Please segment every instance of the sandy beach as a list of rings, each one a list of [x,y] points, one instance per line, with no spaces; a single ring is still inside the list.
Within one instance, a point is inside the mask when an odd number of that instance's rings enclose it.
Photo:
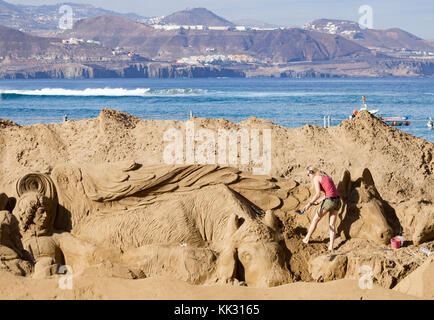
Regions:
[[[434,251],[434,144],[391,127],[365,111],[335,127],[325,128],[310,125],[289,129],[254,117],[236,124],[223,119],[192,118],[188,121],[146,120],[105,108],[97,118],[56,123],[20,126],[8,120],[0,120],[0,196],[2,219],[0,225],[0,299],[258,299],[352,299],[388,299],[434,299],[434,259],[420,250]],[[301,243],[316,212],[312,209],[300,217],[294,210],[301,209],[315,193],[304,168],[313,164],[327,172],[337,184],[344,204],[338,214],[336,248],[328,253],[328,217],[321,221],[309,244]],[[231,146],[220,147],[218,137],[219,130],[247,131],[251,139],[258,132],[258,143],[247,146],[252,158],[257,150],[261,161],[243,163],[243,152],[236,154],[237,165],[222,166],[215,162],[220,151],[228,152]],[[65,290],[59,288],[58,266],[73,265],[73,287]],[[192,139],[196,160],[205,159],[205,163],[188,164],[188,136],[192,129],[200,137]],[[405,240],[401,248],[392,250],[390,242],[401,230]],[[168,149],[170,145],[179,146],[174,137],[182,137],[182,149]],[[47,216],[37,222],[38,208],[44,208]],[[29,248],[36,248],[40,251],[28,256]],[[216,137],[213,141],[203,138],[210,133]],[[168,165],[167,159],[181,160]],[[271,145],[267,150],[268,132]]]

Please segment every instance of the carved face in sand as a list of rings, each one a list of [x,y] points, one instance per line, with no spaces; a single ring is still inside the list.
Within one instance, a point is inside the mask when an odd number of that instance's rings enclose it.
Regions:
[[[289,271],[285,269],[283,258],[283,251],[279,244],[274,242],[264,243],[256,242],[255,242],[241,244],[237,249],[237,256],[243,268],[245,281],[249,286],[258,287],[269,287],[281,285],[287,283],[289,280]]]
[[[19,199],[14,213],[20,221],[20,228],[22,233],[40,236],[49,235],[52,233],[55,215],[50,208],[50,199],[42,195],[35,192],[28,192]]]
[[[257,287],[268,287],[281,285],[289,282],[290,278],[289,272],[285,265],[283,249],[276,239],[278,236],[273,224],[269,225],[270,220],[276,219],[273,213],[270,210],[263,222],[246,222],[237,229],[233,236],[236,252],[235,256],[238,260],[238,265],[237,276],[246,282],[248,286]]]
[[[343,231],[347,236],[354,238],[361,238],[374,241],[383,244],[388,244],[390,240],[393,236],[393,232],[391,227],[387,221],[383,201],[376,188],[371,174],[369,170],[365,169],[361,177],[355,181],[352,181],[349,171],[345,171],[341,182],[338,188],[346,206],[343,212],[343,218],[340,224],[339,229]]]

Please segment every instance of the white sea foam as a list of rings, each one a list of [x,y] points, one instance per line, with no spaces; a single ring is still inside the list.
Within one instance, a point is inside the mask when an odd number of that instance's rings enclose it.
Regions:
[[[81,90],[76,90],[60,88],[43,88],[45,89],[25,90],[1,90],[0,94],[3,95],[38,96],[78,96],[89,97],[93,96],[96,97],[100,96],[115,97],[135,97],[161,95],[180,95],[199,94],[206,93],[207,90],[186,88],[164,89],[138,88],[134,89],[116,88],[88,88]]]

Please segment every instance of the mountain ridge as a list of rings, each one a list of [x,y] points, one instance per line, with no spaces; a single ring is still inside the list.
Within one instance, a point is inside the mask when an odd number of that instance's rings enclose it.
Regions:
[[[252,28],[278,28],[281,27],[275,24],[272,24],[258,20],[254,19],[236,19],[231,21],[236,25],[239,25]]]
[[[0,77],[12,78],[23,77],[145,77],[150,75],[154,77],[245,76],[311,77],[352,76],[434,76],[434,61],[424,51],[422,55],[414,50],[415,46],[428,46],[426,50],[431,50],[430,43],[398,28],[383,30],[362,30],[358,24],[352,21],[320,19],[299,28],[252,29],[227,26],[228,22],[205,8],[198,8],[181,11],[171,16],[182,19],[177,21],[169,19],[164,21],[190,25],[203,24],[206,17],[210,16],[218,21],[206,20],[208,24],[226,24],[220,28],[192,28],[179,25],[175,28],[156,28],[146,23],[115,14],[105,14],[81,19],[75,22],[71,30],[34,31],[30,34],[5,27],[0,27]],[[0,7],[8,11],[10,16],[19,17],[23,14],[21,8],[0,0]],[[45,10],[43,6],[34,6],[34,10]],[[197,13],[200,19],[188,20]],[[398,50],[403,44],[411,49]],[[94,6],[84,5],[85,10]]]
[[[104,14],[110,14],[124,17],[135,20],[144,20],[144,17],[133,13],[118,13],[114,11],[96,7],[88,4],[79,4],[71,2],[65,2],[52,5],[42,5],[38,6],[32,5],[12,4],[2,0],[0,0],[0,25],[24,31],[43,30],[54,30],[58,29],[58,23],[63,14],[59,12],[59,8],[63,5],[69,5],[73,9],[74,17],[74,22],[80,19],[92,17]]]
[[[399,28],[379,29],[362,29],[358,23],[350,20],[324,19],[318,19],[304,25],[302,28],[306,30],[315,31],[331,34],[338,34],[365,47],[372,48],[377,48],[391,50],[399,50],[404,49],[411,50],[434,51],[434,43],[430,42]]]
[[[175,12],[163,18],[162,21],[163,24],[186,25],[192,25],[215,26],[234,26],[233,23],[217,15],[209,10],[205,8],[200,7],[198,8],[188,9]]]
[[[368,56],[371,51],[340,36],[331,35],[294,28],[263,31],[249,30],[242,32],[228,30],[224,31],[206,30],[173,30],[169,31],[157,30],[143,24],[119,17],[106,15],[87,19],[77,22],[72,30],[58,35],[64,38],[72,37],[83,38],[90,37],[101,42],[107,47],[124,47],[132,50],[151,59],[162,59],[173,60],[198,55],[214,55],[245,54],[261,60],[280,63],[285,63],[291,61],[307,61],[328,60],[349,55],[355,53]],[[206,51],[212,49],[211,53]]]

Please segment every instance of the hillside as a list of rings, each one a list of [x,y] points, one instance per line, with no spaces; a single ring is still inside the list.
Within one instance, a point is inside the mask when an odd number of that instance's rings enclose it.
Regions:
[[[232,21],[235,25],[244,26],[252,28],[277,28],[280,26],[273,24],[254,19],[237,19]]]
[[[34,65],[36,60],[48,62],[59,61],[88,61],[101,60],[103,56],[110,57],[111,51],[106,48],[85,43],[73,46],[64,45],[60,39],[56,38],[48,38],[35,36],[6,27],[0,26],[0,64],[10,64],[19,61],[28,61]]]
[[[204,8],[194,8],[176,12],[164,18],[162,21],[163,24],[184,25],[193,25],[216,26],[233,26],[233,23],[223,18],[218,16],[212,12]]]
[[[352,21],[340,20],[318,19],[303,26],[303,29],[307,30],[316,31],[324,33],[340,35],[361,45],[370,48],[377,48],[393,50],[401,50],[402,48],[411,50],[434,51],[434,43],[422,39],[410,33],[398,28],[394,28],[385,30],[369,29],[364,29],[360,28],[359,24]]]
[[[6,27],[0,26],[0,55],[4,57],[5,56],[17,57],[18,58],[28,57],[32,55],[40,55],[47,51],[52,46],[51,42],[49,38],[42,38],[26,34],[17,30]]]
[[[270,30],[238,29],[218,30],[181,28],[169,30],[157,29],[144,23],[114,14],[104,14],[75,22],[72,30],[45,30],[34,31],[30,34],[3,26],[0,31],[0,77],[5,78],[65,77],[72,78],[132,76],[136,77],[227,76],[322,77],[361,76],[373,77],[396,76],[432,76],[434,72],[434,60],[427,59],[434,53],[430,43],[399,29],[381,30],[361,30],[356,22],[322,20],[306,25],[305,29],[295,28],[281,28]],[[198,24],[227,25],[228,21],[203,8],[199,8],[179,12],[166,18],[174,23],[192,25]],[[26,6],[14,6],[2,1],[0,5],[8,13],[0,16],[0,20],[10,15],[17,21],[25,21],[23,13],[31,10]],[[37,17],[38,12],[45,12],[44,6],[35,7],[32,17]],[[94,7],[84,6],[86,12],[99,12]],[[153,67],[142,62],[152,60]]]
[[[218,54],[222,55],[237,54],[245,54],[263,61],[286,63],[292,61],[316,61],[342,58],[351,55],[370,55],[369,50],[355,43],[337,35],[328,35],[316,32],[312,32],[295,28],[291,29],[264,31],[248,31],[242,32],[234,31],[196,30],[174,30],[170,31],[156,30],[137,22],[114,16],[106,15],[79,21],[75,26],[73,30],[62,35],[65,39],[71,36],[87,39],[91,38],[100,41],[107,47],[122,47],[129,48],[146,57],[155,59],[172,60],[198,55]],[[208,52],[212,47],[212,53]]]
[[[75,22],[76,20],[107,14],[117,15],[135,20],[142,20],[145,18],[133,13],[123,14],[85,4],[67,3],[61,3],[54,5],[43,5],[39,6],[27,5],[14,5],[2,0],[0,0],[0,25],[6,26],[11,28],[28,31],[39,30],[54,30],[58,29],[58,24],[59,20],[62,15],[59,11],[60,7],[64,4],[68,5],[73,9]]]
[[[143,57],[137,56],[129,56],[127,52],[114,56],[111,49],[97,44],[87,43],[83,41],[73,44],[63,43],[61,39],[35,36],[6,27],[0,26],[0,78],[12,79],[21,78],[78,78],[109,77],[120,76],[124,74],[138,74],[144,77],[151,73],[158,73],[158,71],[148,71],[144,72],[144,66],[137,66],[134,64],[146,61]],[[157,70],[160,67],[153,67]]]
[[[83,19],[75,23],[73,30],[66,32],[63,36],[63,38],[73,37],[101,41],[106,46],[110,48],[121,47],[135,47],[142,45],[144,41],[153,34],[154,29],[141,23],[121,17],[113,15],[103,15],[87,19]]]
[[[1,11],[2,15],[11,14],[16,14],[20,12],[21,11],[20,8],[12,4],[10,4],[4,1],[0,0],[0,13]]]
[[[218,66],[179,66],[168,63],[151,62],[140,55],[132,54],[124,49],[113,55],[112,48],[95,43],[89,43],[80,40],[76,43],[63,43],[61,39],[35,36],[9,28],[0,26],[0,79],[66,78],[70,79],[85,78],[169,78],[192,77],[244,77],[244,72]],[[110,39],[116,35],[115,30],[122,30],[127,33],[137,32],[142,33],[150,28],[132,21],[132,29],[124,29],[116,24],[100,24],[107,30],[112,27],[113,34],[103,33]],[[138,26],[144,28],[139,31]],[[124,19],[115,16],[115,19]],[[104,16],[100,18],[104,20]]]

